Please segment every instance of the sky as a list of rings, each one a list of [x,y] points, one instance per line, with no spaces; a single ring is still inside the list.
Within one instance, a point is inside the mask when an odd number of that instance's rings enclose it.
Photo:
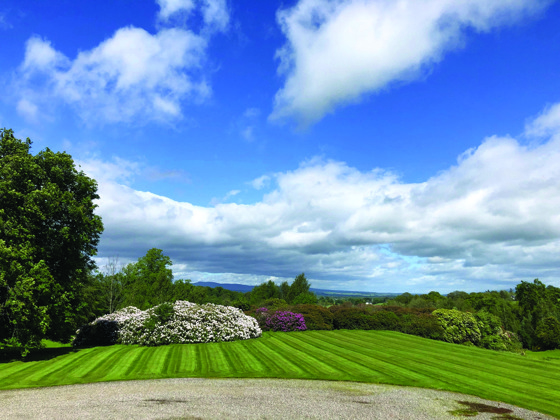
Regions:
[[[175,279],[256,285],[269,280],[290,282],[303,271],[313,287],[326,289],[402,293],[502,290],[538,278],[546,284],[560,285],[560,1],[534,0],[297,0],[284,1],[206,0],[99,0],[95,2],[24,0],[1,0],[0,7],[0,127],[13,128],[16,138],[31,138],[33,153],[48,148],[69,153],[81,170],[98,182],[98,213],[105,224],[96,259],[101,272],[113,257],[123,264],[135,261],[155,246],[172,258]]]

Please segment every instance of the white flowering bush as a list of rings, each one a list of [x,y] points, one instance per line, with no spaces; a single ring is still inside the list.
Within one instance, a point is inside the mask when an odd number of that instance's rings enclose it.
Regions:
[[[111,314],[100,317],[78,330],[73,345],[78,346],[112,344],[116,343],[152,346],[168,344],[197,343],[216,342],[255,338],[261,336],[262,332],[256,319],[246,315],[240,310],[234,307],[210,304],[200,305],[184,301],[178,301],[173,304],[165,303],[144,311],[132,307],[128,307]]]

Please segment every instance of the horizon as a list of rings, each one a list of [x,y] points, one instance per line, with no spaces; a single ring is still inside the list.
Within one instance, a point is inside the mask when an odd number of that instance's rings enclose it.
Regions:
[[[387,2],[380,0],[296,0],[256,3],[243,0],[188,0],[53,2],[5,0],[0,6],[0,52],[6,61],[0,73],[0,127],[13,128],[16,138],[33,140],[32,154],[46,148],[68,152],[83,171],[99,183],[98,213],[105,223],[96,261],[101,271],[109,258],[118,257],[121,264],[135,262],[154,246],[172,258],[174,278],[202,282],[231,283],[254,286],[270,280],[290,282],[303,271],[314,289],[382,293],[470,292],[513,289],[519,282],[537,279],[560,288],[560,32],[560,2],[545,0],[460,1],[442,0]]]

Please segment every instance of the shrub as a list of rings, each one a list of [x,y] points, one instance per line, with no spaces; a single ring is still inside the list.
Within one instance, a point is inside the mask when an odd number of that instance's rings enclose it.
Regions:
[[[498,317],[483,310],[478,312],[474,315],[479,327],[482,337],[496,335],[502,330],[501,326],[502,322]]]
[[[231,305],[243,311],[247,311],[250,310],[250,303],[245,300],[235,300]]]
[[[437,318],[430,314],[420,314],[416,315],[406,314],[401,317],[401,332],[409,334],[437,340],[442,340],[444,331]]]
[[[463,344],[478,344],[481,338],[481,333],[477,321],[472,313],[463,312],[453,309],[439,309],[432,312],[438,319],[444,331],[443,334],[443,340],[449,342]]]
[[[244,314],[237,308],[211,304],[199,305],[184,301],[178,301],[173,304],[166,303],[144,311],[129,307],[97,319],[79,330],[73,344],[77,346],[90,345],[100,345],[92,341],[89,335],[92,330],[89,326],[110,322],[118,326],[116,334],[111,335],[108,339],[110,343],[135,344],[154,346],[168,344],[218,342],[259,337],[262,333],[255,319]]]
[[[506,344],[500,335],[485,335],[480,341],[479,345],[484,348],[492,350],[496,350],[503,351],[508,350],[508,349]]]
[[[267,308],[270,309],[275,310],[286,307],[287,306],[287,302],[283,299],[275,298],[272,298],[265,300],[262,305],[262,306]]]
[[[304,292],[296,296],[292,303],[292,304],[296,305],[301,304],[316,304],[318,303],[318,299],[316,295],[312,292]]]
[[[125,321],[143,312],[137,308],[130,306],[113,313],[105,315],[96,319],[90,323],[83,326],[76,331],[76,336],[72,343],[75,347],[98,346],[102,346],[116,344],[119,340],[119,332]]]
[[[318,305],[306,304],[301,304],[299,305],[295,305],[290,308],[291,311],[302,314],[304,318],[307,330],[333,330],[333,314],[328,309]]]
[[[285,332],[292,331],[302,331],[306,330],[305,320],[302,314],[299,314],[288,311],[276,311],[265,318],[264,324],[266,330],[275,331],[281,331]]]

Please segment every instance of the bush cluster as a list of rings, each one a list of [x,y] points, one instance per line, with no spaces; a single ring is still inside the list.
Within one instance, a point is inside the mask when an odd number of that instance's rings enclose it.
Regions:
[[[257,321],[253,318],[243,314],[238,308],[211,304],[199,305],[184,301],[178,301],[173,304],[165,303],[143,311],[133,307],[128,307],[114,313],[98,318],[91,323],[78,330],[76,338],[73,343],[74,346],[84,346],[105,345],[118,343],[125,344],[137,344],[151,346],[171,344],[199,343],[229,341],[259,337],[262,333]]]
[[[506,331],[502,328],[500,319],[496,316],[484,311],[481,311],[476,313],[464,312],[453,309],[438,309],[432,313],[437,319],[443,329],[443,333],[442,340],[449,342],[461,344],[472,345],[494,350],[515,350],[520,348],[521,344],[516,334]]]
[[[291,312],[302,314],[307,330],[330,330],[349,329],[372,330],[391,330],[432,339],[477,346],[494,350],[518,350],[521,345],[519,339],[515,334],[503,329],[499,318],[485,311],[474,313],[443,309],[425,308],[421,307],[417,308],[397,306],[345,305],[334,305],[328,308],[316,305],[281,305],[275,300],[270,308],[262,307],[255,311],[255,317],[259,320],[259,324],[263,330],[282,331],[293,331],[291,327],[279,327],[274,314]],[[553,338],[543,333],[542,340],[552,341],[558,338],[552,333]],[[551,347],[555,344],[547,342],[547,346]],[[547,326],[546,331],[555,330]]]
[[[275,311],[269,311],[267,307],[262,307],[256,310],[256,317],[259,323],[259,325],[263,330],[270,331],[281,331],[285,332],[292,331],[303,331],[307,329],[305,320],[302,314],[289,311],[283,311],[279,310]]]
[[[443,331],[436,317],[431,314],[434,309],[426,308],[406,308],[395,306],[380,306],[362,305],[358,306],[342,305],[335,305],[328,308],[317,305],[306,304],[298,305],[278,305],[277,301],[272,307],[260,307],[254,311],[245,312],[254,316],[259,320],[260,328],[267,329],[265,322],[266,318],[276,311],[289,311],[303,315],[307,330],[363,329],[368,330],[392,330],[434,339],[442,339]]]

